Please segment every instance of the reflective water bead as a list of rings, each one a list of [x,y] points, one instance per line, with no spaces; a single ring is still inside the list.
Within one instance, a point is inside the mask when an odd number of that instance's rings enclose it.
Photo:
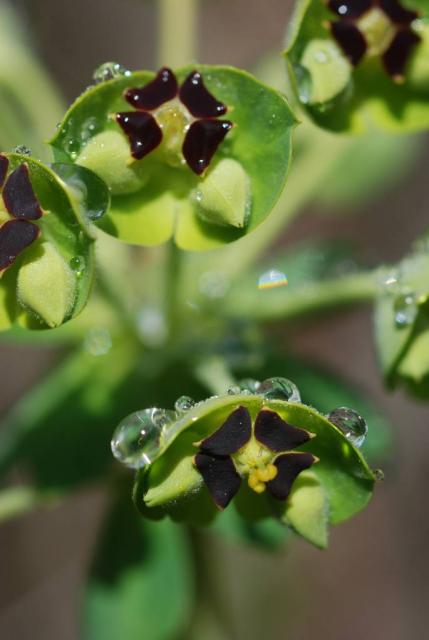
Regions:
[[[82,276],[85,269],[85,260],[83,256],[77,255],[79,256],[74,256],[70,261],[70,265],[71,269],[75,272],[75,275],[79,278]]]
[[[181,396],[176,400],[175,405],[175,410],[177,414],[183,414],[187,412],[195,405],[195,401],[191,398],[188,396]]]
[[[328,416],[328,420],[338,427],[349,441],[356,447],[361,447],[364,442],[367,435],[368,429],[366,421],[354,410],[344,407],[340,407],[330,412]]]
[[[381,289],[381,293],[387,294],[391,295],[397,293],[400,283],[400,273],[398,269],[390,269],[382,268],[377,278]]]
[[[301,398],[300,393],[296,385],[291,381],[285,378],[279,377],[275,377],[264,380],[257,389],[257,393],[264,396],[265,398],[275,400],[281,400],[293,402],[301,402]]]
[[[233,385],[227,389],[227,394],[230,395],[238,395],[241,393],[241,389],[239,385]]]
[[[154,421],[154,415],[159,409],[146,409],[134,413],[128,416],[121,421],[114,433],[111,442],[112,453],[117,460],[129,468],[136,469],[144,467],[150,464],[154,460],[160,449],[161,439],[161,429],[158,424]]]
[[[92,356],[102,356],[108,353],[112,346],[112,340],[110,332],[107,328],[97,327],[89,330],[84,339],[84,347]]]
[[[412,292],[405,292],[407,293],[402,293],[396,296],[394,300],[394,311],[395,323],[397,327],[403,327],[411,325],[415,321],[418,311],[418,307],[415,294]]]
[[[372,469],[372,472],[376,480],[377,481],[381,482],[384,481],[385,477],[385,475],[382,469],[376,468],[377,469]]]
[[[286,275],[282,272],[276,269],[272,269],[260,275],[258,282],[258,289],[269,289],[287,285],[288,281]]]
[[[25,145],[16,145],[12,150],[12,152],[18,154],[22,155],[31,156],[32,153],[30,149]]]
[[[97,67],[93,73],[93,80],[95,84],[98,84],[118,77],[130,75],[132,73],[127,70],[124,66],[119,63],[113,61],[104,63]]]
[[[242,380],[238,383],[242,393],[244,392],[248,392],[250,394],[256,394],[261,386],[261,382],[257,380],[251,378],[247,378]]]
[[[166,429],[169,425],[175,421],[176,417],[175,413],[173,411],[169,411],[162,409],[156,408],[152,410],[152,420],[157,427],[162,430]]]

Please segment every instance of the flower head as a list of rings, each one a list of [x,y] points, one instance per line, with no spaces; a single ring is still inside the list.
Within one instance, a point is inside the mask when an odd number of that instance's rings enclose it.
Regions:
[[[286,501],[294,482],[298,475],[318,460],[315,456],[307,452],[296,452],[292,450],[309,441],[313,434],[292,425],[282,419],[279,414],[268,409],[263,409],[258,413],[253,427],[250,413],[246,407],[240,405],[228,417],[219,429],[199,444],[199,450],[194,460],[195,465],[201,475],[214,502],[221,509],[225,508],[240,488],[242,478],[246,476],[249,487],[257,493],[262,493],[266,490],[277,500]]]
[[[128,137],[133,158],[140,160],[161,145],[165,136],[165,157],[173,166],[185,162],[194,173],[201,175],[208,167],[219,145],[233,126],[231,121],[217,119],[227,113],[227,107],[216,99],[206,88],[200,71],[192,70],[179,87],[175,74],[169,68],[163,67],[153,80],[141,88],[130,88],[125,91],[124,98],[137,110],[130,112],[120,112],[116,114],[116,120]]]
[[[0,228],[0,274],[14,263],[17,257],[39,237],[40,231],[33,221],[40,219],[43,214],[40,204],[35,194],[30,180],[28,164],[22,163],[8,175],[9,165],[9,159],[4,155],[0,153],[0,186],[4,211],[0,204],[0,214],[2,221]]]

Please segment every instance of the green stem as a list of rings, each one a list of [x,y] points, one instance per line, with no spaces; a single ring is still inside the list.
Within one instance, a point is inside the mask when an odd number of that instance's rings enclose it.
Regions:
[[[5,489],[0,492],[0,523],[27,513],[37,508],[46,507],[54,507],[60,502],[62,497],[60,492],[43,492],[27,486],[21,486]]]
[[[158,66],[171,66],[175,68],[183,66],[192,62],[196,56],[197,24],[197,4],[198,0],[158,0],[159,6],[159,34],[157,58]]]
[[[229,317],[251,317],[256,320],[262,321],[289,320],[309,314],[326,310],[337,307],[350,305],[373,300],[377,293],[378,287],[374,271],[349,275],[333,280],[322,281],[305,284],[295,290],[290,290],[282,288],[264,292],[265,302],[261,305],[261,298],[248,290],[238,291],[225,302],[225,314]]]
[[[196,378],[213,394],[225,394],[227,389],[235,384],[235,380],[228,368],[224,360],[218,356],[211,357],[208,357],[203,360],[196,366],[195,371]]]
[[[174,340],[175,337],[179,331],[180,317],[180,307],[181,307],[179,283],[181,278],[181,254],[180,250],[172,239],[166,248],[165,297],[165,312],[168,324],[169,330],[170,341]]]

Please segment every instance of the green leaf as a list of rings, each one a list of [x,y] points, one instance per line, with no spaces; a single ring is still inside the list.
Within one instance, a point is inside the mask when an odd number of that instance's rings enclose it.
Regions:
[[[426,19],[429,13],[428,3],[408,2],[409,6],[420,9],[420,19],[412,24],[412,28],[421,40],[412,51],[405,70],[403,81],[395,81],[383,68],[381,57],[383,50],[373,55],[366,54],[355,68],[350,65],[345,54],[337,44],[329,28],[329,22],[341,19],[321,0],[299,0],[287,34],[285,54],[292,83],[304,109],[319,126],[336,131],[359,133],[377,128],[400,132],[428,129],[429,123],[429,67],[427,63],[429,48],[429,26]],[[370,35],[364,29],[371,28],[360,21],[359,28],[368,41]],[[380,47],[380,40],[375,43]]]
[[[184,249],[206,250],[237,239],[254,229],[267,217],[281,193],[289,166],[291,150],[291,134],[296,121],[285,99],[277,92],[264,85],[245,72],[229,67],[197,65],[208,89],[219,100],[228,106],[227,116],[235,125],[219,148],[205,178],[198,177],[186,166],[177,166],[176,157],[172,167],[167,152],[175,139],[167,132],[160,148],[141,160],[131,162],[129,143],[111,114],[131,110],[122,95],[127,88],[141,86],[153,79],[153,74],[144,71],[108,81],[91,88],[78,98],[67,113],[59,130],[51,142],[60,161],[66,157],[93,170],[106,181],[112,193],[111,211],[98,223],[104,231],[124,241],[136,244],[151,245],[164,242],[174,235],[177,244]],[[227,159],[238,163],[250,184],[251,205],[248,223],[241,227],[222,213],[226,227],[203,219],[197,214],[201,204],[192,196],[210,177],[220,162]],[[177,72],[178,81],[182,81],[195,67],[188,67]]]
[[[297,533],[316,546],[325,549],[328,545],[328,527],[329,517],[328,506],[325,491],[317,477],[313,472],[305,471],[300,474],[295,482],[286,506],[283,516],[284,522],[290,525]]]
[[[426,343],[426,333],[429,329],[429,305],[427,301],[429,294],[428,276],[429,272],[429,252],[423,247],[401,261],[396,267],[383,271],[380,276],[386,283],[380,290],[375,309],[375,338],[379,362],[386,382],[391,386],[395,386],[402,380],[409,382],[416,392],[421,384],[424,395],[426,386],[424,379],[429,372],[429,368],[425,363]]]
[[[170,522],[153,523],[139,518],[129,499],[121,498],[113,507],[104,525],[86,590],[83,611],[83,637],[87,640],[140,640],[145,637],[154,640],[168,640],[176,636],[183,630],[190,616],[193,594],[189,551],[183,530]]]
[[[194,396],[201,394],[201,387],[191,380],[185,363],[171,363],[161,366],[159,362],[154,362],[133,342],[114,335],[112,339],[113,345],[106,355],[95,356],[84,350],[79,349],[67,358],[25,396],[20,401],[3,420],[0,436],[0,475],[4,474],[14,465],[19,464],[30,471],[35,485],[46,488],[75,487],[102,478],[115,464],[110,447],[110,440],[116,426],[125,414],[145,406],[161,404],[166,400],[172,403],[183,391]],[[181,368],[181,376],[177,377],[177,367]]]
[[[9,159],[9,173],[24,164],[28,167],[30,182],[44,215],[33,223],[40,228],[39,238],[29,247],[22,252],[8,269],[4,272],[0,282],[0,298],[2,302],[0,316],[0,329],[8,329],[14,322],[31,329],[53,328],[78,315],[86,304],[93,281],[94,271],[93,240],[89,227],[74,194],[49,168],[33,158],[16,154],[3,154]],[[8,219],[9,215],[0,202],[0,212],[3,222]]]

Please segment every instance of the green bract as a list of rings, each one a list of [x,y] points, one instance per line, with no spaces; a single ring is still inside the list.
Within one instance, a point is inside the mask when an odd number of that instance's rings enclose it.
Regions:
[[[284,185],[290,160],[292,131],[296,121],[286,101],[282,95],[259,82],[248,73],[229,67],[199,65],[177,71],[161,70],[158,75],[143,70],[112,79],[90,88],[72,104],[51,144],[58,159],[71,161],[95,171],[108,185],[112,198],[110,210],[98,224],[104,231],[126,242],[144,245],[159,245],[173,236],[182,249],[205,250],[238,239],[258,226],[270,212]],[[215,152],[206,170],[198,174],[185,163],[182,153],[184,136],[196,121],[208,120],[191,114],[181,103],[181,93],[152,109],[141,109],[125,99],[124,92],[139,91],[164,73],[169,73],[180,88],[191,74],[197,74],[214,101],[227,109],[208,119],[217,126],[225,125],[228,130]],[[140,159],[133,158],[129,136],[125,132],[128,123],[119,124],[118,116],[139,114],[143,124],[153,127],[148,136],[156,137],[162,129],[162,142],[155,141],[152,150]]]
[[[382,290],[377,302],[375,314],[375,333],[377,349],[381,367],[386,380],[393,387],[404,381],[417,395],[426,397],[429,393],[429,253],[425,247],[406,258],[396,267],[382,271]]]
[[[429,124],[429,4],[427,0],[402,2],[391,0],[378,4],[370,0],[362,2],[351,0],[342,3],[336,0],[299,0],[288,31],[285,52],[292,84],[301,104],[317,124],[331,130],[357,133],[377,127],[394,131],[414,131],[427,128]]]
[[[34,329],[56,327],[80,313],[86,303],[92,283],[94,267],[93,250],[93,238],[87,218],[85,202],[79,190],[70,187],[50,168],[31,157],[14,153],[6,153],[0,155],[0,181],[4,181],[0,201],[0,243],[2,266],[0,286],[0,329],[5,330],[15,323]],[[90,172],[86,171],[86,179],[91,180]],[[100,182],[94,174],[93,179]]]
[[[216,505],[216,496],[206,483],[214,480],[202,470],[200,456],[207,457],[205,453],[222,426],[222,438],[232,438],[229,420],[236,415],[249,415],[255,426],[255,434],[232,457],[241,477],[230,507],[225,503],[223,494],[219,498],[218,506],[236,509],[245,520],[252,522],[274,517],[317,546],[327,546],[327,526],[347,519],[362,509],[368,502],[372,493],[374,476],[361,454],[340,429],[313,408],[300,403],[269,398],[248,391],[232,395],[218,396],[197,404],[168,424],[159,441],[159,450],[147,448],[147,465],[138,471],[134,491],[135,503],[144,515],[157,518],[167,514],[176,519],[206,524],[212,521],[220,512]],[[270,488],[273,463],[281,457],[296,460],[295,455],[313,459],[314,463],[308,471],[303,468],[295,480],[286,500],[279,498],[276,487]],[[293,432],[293,438],[301,438],[300,445],[297,439],[286,455],[278,453],[281,448],[274,446],[275,454],[262,447],[257,425],[261,417],[277,420],[278,429],[283,429],[285,420]],[[269,431],[268,437],[275,440],[279,430]]]

